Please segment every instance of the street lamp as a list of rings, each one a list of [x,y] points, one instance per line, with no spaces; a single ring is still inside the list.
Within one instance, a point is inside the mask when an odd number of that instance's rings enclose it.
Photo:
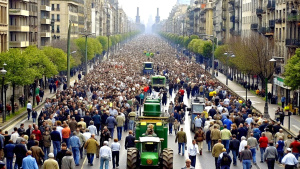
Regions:
[[[3,108],[2,106],[2,114],[3,124],[5,121],[5,117],[4,106],[5,108],[4,101],[4,95],[3,97],[4,89],[4,85],[5,75],[7,72],[4,67],[3,67],[1,71],[2,77],[2,89],[1,94],[2,92],[1,96],[2,104]],[[4,62],[3,66],[7,65],[5,63]]]
[[[229,72],[229,68],[228,63],[229,57],[233,58],[236,56],[233,54],[230,55],[230,52],[226,52],[226,53],[223,54],[226,55],[227,59],[226,60],[226,84],[228,87],[228,80]]]
[[[80,34],[84,36],[82,37],[85,37],[85,71],[86,69],[85,75],[89,74],[88,73],[88,65],[87,61],[88,63],[87,54],[87,40],[88,36],[95,34],[93,33],[87,33],[86,31],[83,33]]]

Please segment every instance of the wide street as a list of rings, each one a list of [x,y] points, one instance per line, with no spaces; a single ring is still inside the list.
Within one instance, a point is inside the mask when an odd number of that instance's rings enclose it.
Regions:
[[[184,166],[185,165],[185,161],[188,157],[188,153],[186,152],[184,157],[180,155],[178,155],[178,147],[176,142],[175,144],[175,135],[173,130],[173,134],[169,135],[168,138],[168,147],[174,150],[174,158],[173,163],[174,169],[178,169]],[[211,153],[207,151],[207,145],[205,141],[204,145],[204,149],[203,154],[201,157],[198,153],[196,160],[196,168],[199,169],[211,169],[215,168],[214,165],[214,159],[211,154]],[[121,146],[120,157],[120,164],[119,168],[121,169],[126,168],[127,158],[127,152],[124,147],[125,138],[128,134],[128,132],[123,132],[122,138],[120,142]],[[195,134],[190,131],[190,115],[189,117],[187,112],[185,115],[185,124],[180,125],[183,127],[185,132],[186,132],[188,140],[187,146],[191,145],[192,140]],[[84,158],[80,160],[80,166],[77,166],[76,169],[81,169],[85,168],[98,169],[100,164],[100,160],[95,158],[94,162],[94,166],[90,166],[88,165],[86,155]],[[260,168],[262,169],[267,168],[266,163],[257,163],[257,166],[253,165],[253,168]],[[13,129],[14,126],[19,127],[20,122],[17,124],[14,123],[4,130],[6,130],[10,131],[8,132],[11,133]],[[29,122],[26,118],[21,122],[25,124],[25,129],[30,124],[32,124],[32,120],[29,120]],[[184,104],[186,104],[189,108],[190,106],[190,100],[188,100],[186,95],[185,94],[184,100]],[[236,168],[238,169],[242,168],[242,164],[238,161],[237,166],[232,166],[232,168]],[[174,100],[174,93],[172,99],[168,98],[168,104],[163,108],[167,109],[170,100]],[[260,157],[260,153],[258,150],[257,155],[257,161],[259,162]],[[277,169],[281,168],[276,163],[275,168]],[[114,134],[115,132],[114,138],[116,138],[117,136],[116,128]],[[112,164],[110,161],[110,168],[112,168]],[[140,53],[142,51],[131,51],[134,52],[138,52]],[[40,112],[40,108],[36,111]],[[110,141],[110,145],[112,143],[111,139]],[[99,140],[98,136],[95,137]],[[52,147],[51,150],[52,152]]]

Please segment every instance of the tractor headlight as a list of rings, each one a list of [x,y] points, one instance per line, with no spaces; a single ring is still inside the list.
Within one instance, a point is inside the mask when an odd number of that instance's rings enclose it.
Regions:
[[[149,165],[150,165],[154,162],[150,159],[147,159],[146,163]]]

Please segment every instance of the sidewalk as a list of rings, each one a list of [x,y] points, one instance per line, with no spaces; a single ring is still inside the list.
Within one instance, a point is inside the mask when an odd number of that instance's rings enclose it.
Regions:
[[[4,123],[0,123],[0,128],[3,130],[9,126],[13,123],[15,123],[25,118],[26,116],[27,118],[27,111],[25,111],[17,115],[8,121],[7,121]],[[41,103],[34,108],[38,111],[41,107],[45,106],[44,105],[44,102],[46,98],[53,98],[55,95],[55,93],[50,93],[49,87],[48,89],[47,87],[44,91],[44,95],[43,102],[39,102]],[[78,80],[77,72],[73,77],[71,77],[70,81],[71,85],[75,83],[76,80]],[[29,97],[28,100],[32,101],[32,97]],[[58,89],[62,90],[62,86],[59,88]]]
[[[247,98],[251,100],[252,102],[252,106],[263,114],[264,112],[265,101],[260,97],[248,91],[247,94]],[[235,82],[233,81],[228,80],[228,87],[237,94],[244,99],[246,99],[246,92],[245,88],[244,88]],[[297,115],[292,115],[290,118],[291,123],[290,126],[290,131],[296,135],[298,135],[298,133],[300,129],[300,117]],[[280,105],[274,104],[268,104],[268,109],[270,117],[270,118],[274,120],[275,118],[275,112],[279,106]],[[223,74],[219,72],[218,71],[218,76],[215,76],[217,79],[225,85],[226,83],[226,76]],[[288,117],[285,117],[284,122],[284,126],[287,130],[288,128]]]

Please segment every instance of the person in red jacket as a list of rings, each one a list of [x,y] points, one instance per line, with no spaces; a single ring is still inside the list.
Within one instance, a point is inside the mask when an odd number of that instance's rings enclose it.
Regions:
[[[40,130],[39,130],[37,125],[36,125],[34,130],[32,131],[32,135],[33,133],[36,137],[36,140],[40,142],[42,139],[42,135]]]
[[[260,138],[258,142],[259,142],[260,149],[261,155],[261,163],[263,163],[264,159],[263,161],[263,156],[265,151],[268,146],[268,138],[266,137],[264,132],[263,132],[261,137]]]
[[[295,156],[297,160],[298,158],[300,154],[299,155],[300,151],[299,153],[300,147],[300,143],[298,140],[297,142],[297,137],[295,137],[294,140],[295,141],[291,143],[289,148],[292,148],[292,152]]]
[[[184,89],[182,87],[179,91],[179,92],[181,96],[180,100],[181,98],[181,102],[183,102],[184,94]]]

